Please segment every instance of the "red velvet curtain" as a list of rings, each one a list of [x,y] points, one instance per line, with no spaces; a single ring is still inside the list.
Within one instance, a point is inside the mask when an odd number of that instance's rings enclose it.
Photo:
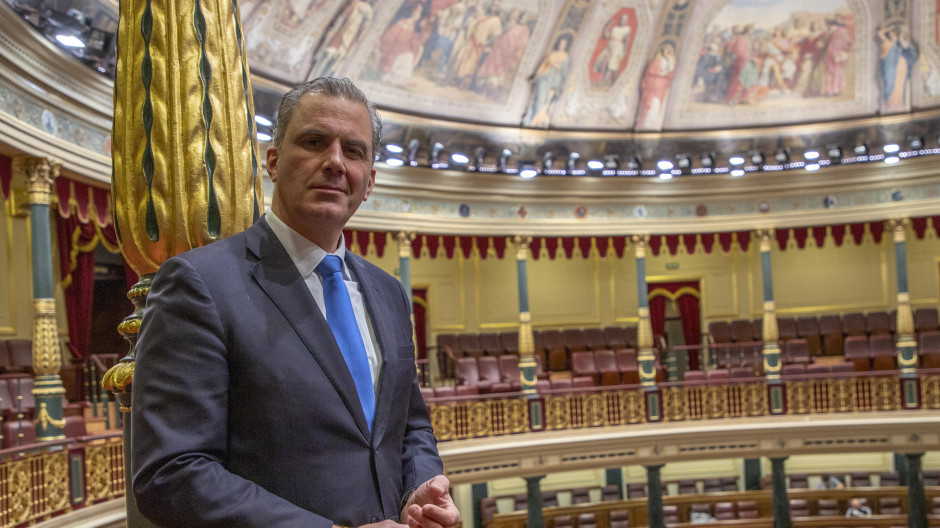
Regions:
[[[654,297],[649,299],[649,304],[651,323],[653,335],[665,335],[665,316],[667,297],[660,295]]]
[[[688,294],[684,294],[679,297],[677,301],[683,328],[684,337],[687,345],[696,345],[701,343],[701,337],[700,302],[698,295]],[[690,369],[697,370],[699,366],[699,354],[693,351],[689,352],[689,365]]]
[[[648,284],[651,323],[654,335],[665,335],[665,312],[667,300],[676,300],[678,307],[683,329],[683,335],[686,345],[699,345],[701,340],[700,299],[700,289],[698,281],[684,281],[680,282],[660,283]],[[698,369],[698,354],[690,351],[689,358],[690,368]]]
[[[82,222],[78,214],[72,214],[67,217],[57,217],[57,234],[62,283],[65,290],[65,299],[69,333],[68,347],[74,358],[83,359],[88,356],[94,288],[95,249],[101,241],[112,251],[118,248],[113,223],[101,228],[89,217],[87,222]]]

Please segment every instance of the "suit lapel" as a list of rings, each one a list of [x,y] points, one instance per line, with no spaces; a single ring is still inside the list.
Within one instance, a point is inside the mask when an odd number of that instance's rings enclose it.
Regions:
[[[388,299],[388,292],[382,291],[373,277],[368,274],[357,256],[347,252],[346,262],[352,271],[362,291],[365,307],[369,316],[382,359],[379,387],[376,403],[376,413],[373,425],[373,445],[379,444],[385,432],[393,403],[390,396],[396,392],[395,384],[400,382],[400,377],[389,375],[393,360],[397,362],[398,346],[394,324],[395,317],[390,313],[395,301]]]
[[[339,394],[363,435],[369,437],[368,428],[353,380],[340,350],[327,323],[304,281],[290,257],[266,222],[260,221],[246,231],[246,247],[259,259],[251,270],[253,277],[292,326]]]

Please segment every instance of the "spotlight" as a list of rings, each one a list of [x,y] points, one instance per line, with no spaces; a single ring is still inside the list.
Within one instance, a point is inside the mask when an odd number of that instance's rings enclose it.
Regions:
[[[803,153],[803,155],[806,160],[817,160],[820,156],[819,152],[815,150],[809,150]]]
[[[914,135],[908,137],[909,145],[912,150],[919,150],[923,148],[924,144],[923,137]]]
[[[420,141],[416,138],[412,138],[409,143],[407,150],[407,160],[410,166],[417,166],[417,161],[416,159],[418,151],[420,147]]]
[[[443,144],[439,142],[435,142],[428,156],[428,161],[431,166],[435,165],[439,163],[439,159],[440,155],[444,148]]]
[[[660,180],[670,180],[674,177],[673,176],[671,172],[662,172],[658,176]]]
[[[805,170],[813,172],[819,170],[820,166],[818,163],[809,163],[804,166]]]
[[[463,165],[469,163],[470,160],[469,157],[461,153],[456,152],[451,155],[451,160],[456,163]]]
[[[255,122],[260,125],[269,127],[273,125],[273,122],[269,119],[264,116],[260,115],[255,115],[254,118]]]
[[[684,171],[691,168],[692,162],[691,158],[687,155],[683,154],[676,155],[676,166],[680,169]]]
[[[884,145],[883,149],[885,153],[891,154],[899,152],[899,145],[895,143],[892,143]]]
[[[790,160],[790,151],[788,147],[782,147],[775,150],[774,158],[777,163],[782,165],[788,163]]]
[[[478,169],[483,165],[485,157],[486,149],[482,146],[478,146],[474,152],[474,166]]]
[[[587,168],[593,170],[598,171],[603,169],[604,168],[604,164],[602,161],[598,160],[589,160],[587,163]]]
[[[256,133],[256,136],[259,141],[268,142],[272,140],[272,136],[266,133],[260,132],[260,131]]]
[[[617,171],[620,167],[620,161],[619,156],[615,155],[608,155],[604,157],[604,169]]]
[[[642,157],[639,155],[634,155],[628,159],[626,166],[627,170],[633,171],[637,171],[641,170],[642,166]]]
[[[745,162],[745,158],[741,156],[733,156],[729,158],[729,162],[731,165],[738,166],[743,165]]]
[[[759,166],[764,163],[764,155],[758,150],[751,150],[749,153],[749,157],[752,164]]]
[[[497,167],[500,172],[506,172],[507,166],[508,161],[512,153],[508,148],[504,148],[501,153],[497,161]]]
[[[899,156],[894,155],[892,156],[886,156],[884,159],[884,163],[890,165],[897,164],[900,160]]]
[[[866,141],[862,143],[858,144],[854,147],[854,152],[856,156],[866,156],[868,153],[868,145]]]
[[[733,177],[739,177],[744,176],[745,172],[742,168],[737,168],[730,171],[730,175]]]
[[[660,171],[669,171],[673,169],[674,165],[672,161],[666,160],[665,159],[657,161],[657,166]]]
[[[577,169],[577,163],[580,158],[580,154],[577,152],[573,152],[569,154],[566,164],[566,169],[569,173]]]
[[[393,167],[397,167],[401,166],[405,163],[404,162],[401,158],[396,157],[392,157],[385,160],[386,165]]]
[[[827,154],[830,159],[835,160],[841,159],[843,154],[840,145],[831,145],[827,147]]]
[[[552,151],[548,151],[543,154],[542,161],[542,168],[543,172],[552,169],[554,162],[555,157]]]
[[[700,161],[701,165],[706,168],[710,168],[714,166],[715,157],[714,153],[706,153],[701,156]]]
[[[533,162],[520,162],[519,167],[519,177],[523,179],[530,179],[536,177],[538,174]]]
[[[58,42],[64,46],[74,48],[84,48],[85,46],[84,42],[75,36],[73,35],[64,35],[60,34],[55,36],[55,38]]]

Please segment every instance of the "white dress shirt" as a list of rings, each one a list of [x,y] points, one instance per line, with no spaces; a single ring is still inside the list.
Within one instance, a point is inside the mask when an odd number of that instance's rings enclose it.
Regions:
[[[265,219],[299,271],[325,319],[326,311],[323,292],[322,279],[315,269],[327,254],[326,251],[284,223],[271,209],[265,213]],[[340,258],[344,282],[348,290],[354,313],[367,354],[371,372],[374,391],[377,399],[379,390],[378,385],[381,363],[380,350],[373,331],[370,318],[365,308],[361,292],[345,261],[345,242],[342,234],[338,249],[332,253]]]

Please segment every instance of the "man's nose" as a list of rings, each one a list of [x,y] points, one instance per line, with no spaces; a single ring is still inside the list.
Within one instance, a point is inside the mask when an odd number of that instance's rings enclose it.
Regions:
[[[328,158],[325,160],[324,169],[328,169],[334,172],[344,173],[345,162],[342,145],[339,140],[331,142],[326,153]]]

